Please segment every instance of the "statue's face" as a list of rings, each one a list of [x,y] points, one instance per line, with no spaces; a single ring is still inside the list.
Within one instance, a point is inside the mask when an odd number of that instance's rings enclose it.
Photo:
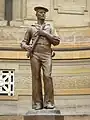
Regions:
[[[38,9],[36,13],[37,18],[43,20],[45,20],[46,16],[46,11],[43,9]]]

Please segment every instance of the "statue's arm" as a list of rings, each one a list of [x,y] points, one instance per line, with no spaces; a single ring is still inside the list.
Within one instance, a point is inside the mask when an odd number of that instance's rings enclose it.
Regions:
[[[30,49],[30,45],[29,44],[32,36],[31,29],[32,28],[28,28],[26,32],[25,33],[24,38],[20,44],[21,48],[26,49],[24,50],[29,50]]]
[[[46,32],[45,33],[46,38],[51,42],[49,43],[53,44],[55,46],[59,44],[60,42],[60,37],[52,34],[50,34]]]
[[[49,42],[55,46],[59,44],[60,42],[60,37],[54,32],[53,31],[51,27],[50,26],[46,29],[48,30],[41,30],[40,29],[39,34],[45,37],[49,40]]]
[[[51,41],[54,46],[59,44],[61,39],[59,35],[57,34],[56,30],[51,27],[50,30],[50,34],[48,35],[51,35],[52,39],[51,37]],[[50,40],[50,39],[49,38],[49,40]]]

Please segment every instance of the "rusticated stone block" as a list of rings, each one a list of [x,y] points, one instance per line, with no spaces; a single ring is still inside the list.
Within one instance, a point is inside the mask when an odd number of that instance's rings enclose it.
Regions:
[[[0,120],[24,120],[23,117],[24,116],[15,116],[9,115],[11,116],[0,116]]]
[[[0,21],[0,26],[7,26],[7,21],[3,20]]]
[[[82,116],[65,116],[64,120],[90,120],[90,116],[86,115],[87,116],[84,115],[80,115]]]
[[[23,25],[23,22],[19,20],[17,21],[12,21],[10,22],[10,26],[12,26],[15,27],[13,26],[18,27]]]

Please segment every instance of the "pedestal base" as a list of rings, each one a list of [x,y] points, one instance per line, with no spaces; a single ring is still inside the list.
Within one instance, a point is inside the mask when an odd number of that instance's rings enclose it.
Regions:
[[[24,120],[64,120],[64,116],[54,115],[34,115],[36,116],[32,115],[34,116],[24,116]]]
[[[28,111],[24,117],[24,120],[64,120],[64,116],[61,116],[60,114],[60,110],[56,110],[52,109],[54,110],[46,109],[42,109],[44,110],[36,110]]]
[[[27,112],[26,115],[60,115],[60,110],[54,109],[42,109],[40,110],[32,110]]]

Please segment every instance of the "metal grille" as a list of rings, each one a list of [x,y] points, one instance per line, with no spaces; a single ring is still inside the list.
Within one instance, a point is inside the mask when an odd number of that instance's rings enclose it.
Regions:
[[[12,70],[0,70],[0,95],[2,95],[13,96],[14,94],[14,71]]]

